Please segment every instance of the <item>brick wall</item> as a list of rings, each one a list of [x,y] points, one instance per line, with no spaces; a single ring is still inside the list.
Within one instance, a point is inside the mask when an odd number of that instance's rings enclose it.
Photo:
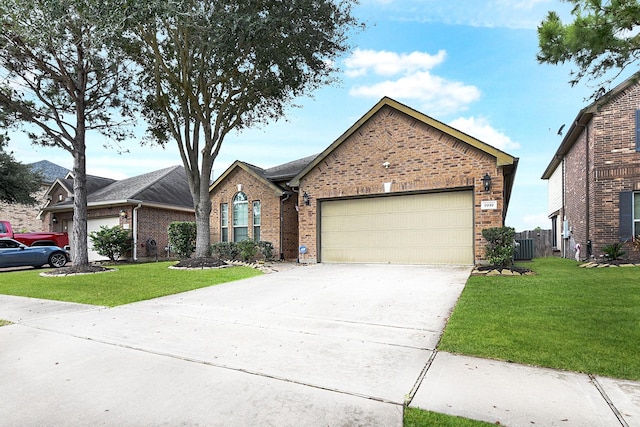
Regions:
[[[383,182],[392,182],[392,192],[396,193],[446,190],[451,189],[474,189],[475,259],[479,263],[484,257],[485,241],[481,234],[483,228],[502,226],[503,192],[504,185],[501,167],[497,168],[495,158],[432,127],[392,108],[385,106],[322,161],[301,180],[299,196],[299,241],[309,249],[305,259],[312,261],[317,259],[317,201],[321,199],[380,194],[384,194]],[[484,193],[481,179],[486,172],[492,177],[492,187],[490,193]],[[480,210],[482,200],[497,200],[498,210]],[[301,195],[306,191],[311,197],[311,206],[304,206]],[[389,169],[382,166],[384,162],[390,162]]]
[[[281,239],[281,199],[279,194],[263,180],[249,173],[238,165],[211,191],[210,196],[212,204],[212,212],[210,217],[211,239],[212,243],[221,242],[220,223],[220,207],[223,202],[228,204],[229,241],[233,241],[233,200],[240,187],[242,192],[247,195],[249,212],[248,225],[249,238],[253,238],[253,212],[252,205],[253,201],[261,201],[261,232],[260,240],[272,242],[274,249],[274,254],[277,258],[282,251],[285,258],[290,259],[295,259],[297,252],[297,213],[295,209],[295,197],[289,198],[283,205],[282,213],[283,229],[283,239]]]
[[[583,254],[586,250],[587,232],[587,147],[587,133],[592,134],[591,130],[585,130],[568,152],[565,157],[565,169],[564,173],[565,191],[565,213],[568,223],[570,232],[569,236],[564,236],[563,241],[565,255],[569,258],[573,258],[575,253],[575,247],[576,243],[580,243],[584,249]],[[590,124],[587,129],[591,128]]]
[[[635,111],[640,109],[640,85],[636,84],[631,86],[611,100],[595,114],[593,120],[593,166],[591,195],[592,217],[591,234],[595,256],[602,254],[602,247],[619,241],[619,193],[623,191],[640,191],[640,153],[636,152],[635,131]],[[626,253],[640,260],[640,254],[632,252],[631,246],[627,245]]]
[[[137,210],[138,222],[137,245],[137,255],[138,259],[146,259],[148,255],[146,244],[149,239],[155,240],[157,245],[157,252],[158,258],[165,258],[168,256],[164,249],[169,245],[168,236],[168,227],[170,223],[177,221],[195,221],[195,214],[193,213],[174,210],[161,209],[144,206]],[[133,226],[133,206],[128,206],[124,208],[127,213],[127,219],[120,218],[121,226],[127,225],[131,230]],[[149,254],[152,258],[153,255]]]
[[[37,202],[36,204],[31,206],[20,204],[14,204],[0,203],[0,219],[5,220],[10,222],[15,232],[28,232],[49,231],[48,224],[38,218],[38,214],[42,208],[46,205],[47,201],[45,198],[45,194],[49,188],[49,185],[43,185],[37,193],[33,195]]]

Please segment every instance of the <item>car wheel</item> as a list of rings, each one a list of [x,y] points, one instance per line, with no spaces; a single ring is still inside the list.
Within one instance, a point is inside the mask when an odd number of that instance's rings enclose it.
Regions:
[[[48,260],[48,264],[54,268],[58,268],[62,267],[66,264],[67,260],[66,256],[62,253],[61,252],[58,252],[51,254]]]

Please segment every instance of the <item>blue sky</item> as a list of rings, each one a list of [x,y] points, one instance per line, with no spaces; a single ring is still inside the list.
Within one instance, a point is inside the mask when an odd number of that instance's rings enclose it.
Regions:
[[[286,120],[228,136],[214,165],[214,176],[220,175],[236,158],[265,168],[321,152],[385,95],[520,158],[520,162],[506,223],[519,231],[540,227],[551,228],[547,213],[547,185],[540,178],[562,139],[557,133],[562,124],[569,125],[595,88],[585,83],[572,88],[569,84],[571,66],[539,65],[536,60],[537,44],[536,28],[549,10],[555,10],[568,19],[569,6],[557,0],[448,0],[362,0],[355,13],[367,24],[367,28],[352,38],[354,50],[339,61],[341,84],[317,90],[311,97],[295,100],[299,107],[289,109]],[[121,179],[181,163],[177,148],[170,144],[164,149],[154,146],[140,147],[136,140],[122,145],[130,151],[125,155],[103,147],[103,142],[97,137],[88,139],[87,167],[90,174]],[[18,161],[29,163],[46,159],[68,168],[72,166],[71,155],[59,149],[46,149],[29,145],[23,135],[13,133],[10,147]]]

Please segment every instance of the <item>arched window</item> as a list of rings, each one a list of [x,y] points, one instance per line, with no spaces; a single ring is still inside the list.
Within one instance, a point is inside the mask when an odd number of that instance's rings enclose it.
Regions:
[[[242,192],[238,192],[233,199],[233,242],[239,242],[248,239],[248,200],[246,194]]]

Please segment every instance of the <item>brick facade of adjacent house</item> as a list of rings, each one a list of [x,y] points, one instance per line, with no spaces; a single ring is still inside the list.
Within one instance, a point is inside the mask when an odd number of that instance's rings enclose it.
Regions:
[[[586,244],[588,228],[587,217],[587,179],[591,172],[592,166],[587,170],[588,164],[592,165],[592,162],[587,162],[586,152],[587,153],[586,139],[585,134],[578,139],[567,155],[567,159],[564,172],[565,192],[565,216],[572,219],[569,223],[570,237],[564,240],[565,252],[568,256],[573,257],[575,253],[575,247],[576,243]]]
[[[592,118],[591,155],[593,166],[591,197],[591,235],[596,253],[600,254],[603,246],[620,241],[619,219],[620,193],[624,191],[640,191],[640,152],[636,151],[636,110],[640,110],[640,84],[634,84],[608,101]],[[630,242],[627,242],[626,253],[640,260],[640,254],[631,250]]]
[[[620,198],[622,192],[640,192],[640,154],[637,150],[636,134],[637,130],[636,111],[640,109],[640,84],[631,78],[580,112],[543,178],[548,179],[553,169],[564,168],[563,176],[564,188],[563,194],[564,204],[562,215],[567,221],[568,234],[563,235],[563,254],[569,258],[574,258],[576,243],[581,245],[581,259],[588,258],[587,241],[592,241],[592,258],[599,258],[604,255],[604,247],[621,241],[625,242],[626,257],[639,260],[640,253],[633,251],[629,238],[621,237],[620,216]]]
[[[384,183],[391,182],[391,192],[399,194],[461,190],[474,190],[474,244],[475,262],[481,262],[485,257],[484,249],[486,242],[482,236],[482,229],[503,226],[504,190],[503,168],[496,166],[496,158],[429,125],[386,105],[304,176],[300,181],[298,203],[300,207],[299,220],[299,243],[307,247],[308,253],[304,256],[310,261],[317,260],[318,200],[385,194]],[[481,201],[498,201],[498,210],[481,210]],[[492,177],[491,192],[485,192],[481,178],[487,173]],[[305,207],[302,198],[305,191],[310,197],[310,205]],[[384,162],[389,162],[388,169],[383,166]]]
[[[260,201],[261,209],[260,240],[271,242],[274,248],[274,254],[276,258],[281,256],[285,259],[296,259],[297,255],[298,233],[298,218],[295,206],[296,198],[291,196],[288,197],[275,189],[263,180],[249,173],[240,167],[235,167],[225,178],[223,182],[211,189],[210,196],[213,208],[210,217],[211,243],[222,242],[221,231],[220,214],[221,204],[226,203],[228,207],[228,231],[229,241],[234,241],[233,218],[233,200],[238,192],[242,191],[248,198],[248,235],[251,240],[255,237],[253,227],[254,216],[252,207],[254,201]]]
[[[0,219],[5,220],[10,222],[15,232],[30,232],[49,231],[48,224],[42,219],[38,217],[40,210],[46,205],[47,201],[45,196],[50,184],[43,184],[39,190],[31,196],[36,199],[37,203],[33,205],[16,204],[0,203]]]

